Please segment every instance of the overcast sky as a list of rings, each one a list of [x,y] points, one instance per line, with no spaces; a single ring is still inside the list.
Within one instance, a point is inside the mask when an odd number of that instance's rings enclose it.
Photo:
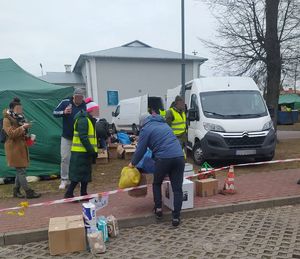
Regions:
[[[0,58],[11,58],[27,71],[38,76],[42,75],[39,63],[43,64],[44,71],[64,71],[64,64],[70,64],[74,65],[80,54],[119,46],[134,40],[140,40],[154,47],[181,52],[181,39],[180,0],[27,0],[23,1],[17,0],[0,0]],[[186,46],[186,53],[191,54],[195,49],[200,57],[211,58],[209,50],[204,47],[196,37],[201,37],[207,39],[213,38],[216,26],[215,21],[205,4],[198,0],[185,0]],[[211,75],[208,62],[202,69],[202,74]]]

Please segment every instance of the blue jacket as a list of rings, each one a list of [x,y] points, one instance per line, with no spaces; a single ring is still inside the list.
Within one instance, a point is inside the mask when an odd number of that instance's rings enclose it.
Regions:
[[[160,115],[146,117],[143,127],[140,132],[137,148],[131,162],[133,165],[137,165],[144,155],[148,147],[152,151],[154,159],[167,158],[171,158],[184,157],[183,152],[180,143],[174,134],[172,130],[165,121]]]
[[[86,106],[85,102],[84,102],[78,106],[75,105],[73,101],[73,100],[72,96],[71,98],[65,99],[60,102],[53,112],[54,117],[58,117],[56,118],[62,117],[63,119],[63,128],[62,137],[66,138],[67,139],[72,140],[73,136],[74,126],[74,118],[77,113],[82,110],[86,110]],[[69,104],[72,104],[72,113],[67,115],[63,114],[65,109]]]

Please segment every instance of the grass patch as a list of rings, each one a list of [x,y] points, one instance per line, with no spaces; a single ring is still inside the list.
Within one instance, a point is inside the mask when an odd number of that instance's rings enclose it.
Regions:
[[[118,183],[121,169],[130,162],[126,160],[115,159],[117,160],[112,160],[107,164],[101,164],[95,165],[93,172],[93,180],[88,187],[89,193],[100,192],[114,189],[118,187]],[[300,158],[300,139],[288,139],[286,140],[282,140],[277,144],[276,151],[274,159],[277,160],[277,159]],[[237,175],[249,173],[265,172],[277,170],[292,169],[300,167],[300,162],[294,162],[290,163],[284,163],[265,165],[253,166],[237,168],[236,167],[235,172]],[[57,190],[60,182],[59,178],[58,180],[42,181],[34,183],[30,183],[30,186],[37,191],[43,193],[59,194],[62,198],[65,191]],[[9,184],[5,185],[0,185],[0,199],[12,197],[12,192],[13,184]],[[151,181],[152,175],[148,175],[147,177],[149,184]],[[217,164],[219,165],[214,165],[215,167],[222,166],[222,164]],[[192,161],[189,157],[188,162],[192,163]],[[77,189],[77,194],[79,194]]]

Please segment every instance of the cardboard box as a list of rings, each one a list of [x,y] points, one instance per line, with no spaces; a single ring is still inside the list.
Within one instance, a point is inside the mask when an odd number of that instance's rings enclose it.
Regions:
[[[118,158],[122,158],[120,159],[124,158],[124,154],[125,150],[123,147],[124,146],[119,144],[117,147],[117,154]]]
[[[134,147],[134,149],[130,148],[130,149],[125,148],[124,157],[126,160],[131,160],[131,159],[133,156],[136,150]]]
[[[136,149],[136,145],[132,144],[128,145],[123,145],[123,147],[126,151],[126,149],[129,150],[130,149],[131,150],[135,149],[134,150]]]
[[[208,179],[196,180],[195,183],[196,195],[202,197],[206,197],[216,195],[218,192],[218,181],[217,179],[209,178]]]
[[[134,145],[123,145],[124,151],[124,158],[127,160],[131,160],[132,157],[136,150],[136,146]]]
[[[118,158],[118,154],[117,149],[119,144],[109,144],[108,151],[108,152],[109,159],[116,159]]]
[[[182,188],[183,190],[183,198],[182,209],[186,209],[193,208],[194,206],[194,183],[188,179],[184,179]],[[162,193],[164,205],[171,209],[172,211],[174,208],[174,204],[173,206],[174,200],[174,193],[173,193],[170,181],[168,181],[163,183]]]
[[[104,164],[108,163],[108,154],[107,150],[103,149],[99,149],[98,152],[97,164]]]
[[[50,255],[57,255],[74,252],[86,250],[86,241],[84,224],[83,220],[82,215],[78,215],[74,216],[62,217],[51,218],[49,222],[49,228],[48,233],[49,245]]]

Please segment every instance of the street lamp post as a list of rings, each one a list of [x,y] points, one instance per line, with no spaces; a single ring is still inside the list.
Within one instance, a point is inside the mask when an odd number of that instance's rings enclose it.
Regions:
[[[181,94],[184,100],[185,100],[185,38],[184,21],[184,0],[181,0],[181,31],[182,49],[182,56],[181,63],[182,61],[181,68],[181,80],[182,90]]]

